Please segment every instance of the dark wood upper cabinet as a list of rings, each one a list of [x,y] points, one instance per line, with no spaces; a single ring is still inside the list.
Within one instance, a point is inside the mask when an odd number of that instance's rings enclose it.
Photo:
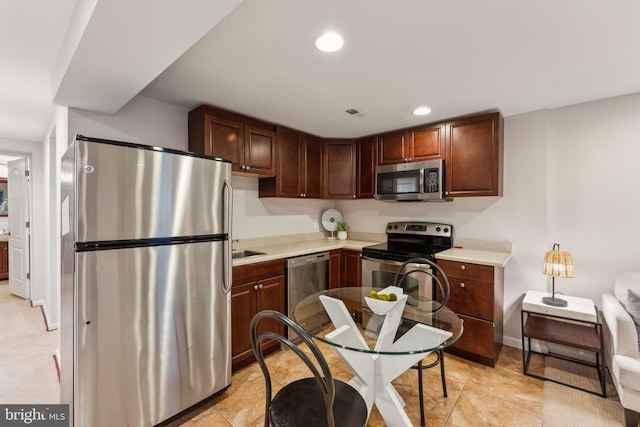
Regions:
[[[195,153],[226,159],[232,162],[232,171],[239,174],[255,176],[273,176],[275,172],[275,134],[273,125],[245,116],[208,106],[200,106],[189,113],[188,125],[189,129],[189,150]]]
[[[277,157],[276,177],[265,179],[261,179],[259,184],[260,190],[260,197],[289,197],[294,198],[301,197],[303,182],[304,170],[300,135],[297,131],[279,126],[276,126],[276,133]]]
[[[204,105],[189,112],[189,149],[195,153],[218,157],[232,161],[234,173],[259,177],[259,197],[349,199],[375,197],[375,170],[376,166],[436,159],[445,159],[445,190],[448,197],[489,196],[503,196],[503,119],[499,112],[455,119],[442,123],[428,124],[361,138],[357,140],[335,139],[326,140],[281,126],[275,126],[253,118]]]
[[[378,157],[380,165],[385,165],[444,158],[445,154],[445,123],[433,124],[382,134],[378,136]]]
[[[378,135],[378,159],[379,165],[397,164],[409,161],[409,135],[407,131],[403,130],[401,131],[395,131]]]
[[[357,157],[357,198],[373,198],[375,193],[375,169],[377,165],[377,152],[378,140],[377,136],[371,136],[358,139],[357,146],[358,150]]]
[[[310,135],[304,134],[289,128],[277,126],[276,131],[277,161],[275,177],[263,178],[259,180],[259,197],[313,198],[323,198],[323,180],[322,161],[323,145],[321,139]]]
[[[323,198],[324,173],[323,168],[323,142],[320,138],[306,134],[302,134],[305,172],[303,181],[304,185],[303,197],[308,198]]]
[[[409,161],[420,161],[436,159],[441,159],[445,157],[445,123],[440,124],[430,125],[415,128],[410,130]]]
[[[464,118],[452,121],[446,123],[445,187],[448,196],[453,197],[476,196],[502,196],[503,166],[503,119],[500,113],[489,114]]]
[[[357,143],[353,140],[326,140],[324,143],[324,164],[325,173],[324,198],[333,199],[356,199],[357,176]]]

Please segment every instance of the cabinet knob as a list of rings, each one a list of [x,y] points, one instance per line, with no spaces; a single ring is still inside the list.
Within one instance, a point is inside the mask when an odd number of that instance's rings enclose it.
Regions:
[[[412,160],[412,159],[410,156],[408,159],[408,162],[411,162]]]
[[[258,288],[258,285],[254,285],[253,287],[255,291],[256,290],[257,292]]]
[[[300,197],[304,197],[304,194],[302,193],[300,193]]]
[[[263,284],[259,284],[258,287],[259,289],[263,289],[264,288]]]
[[[249,170],[250,168],[250,166],[245,166],[245,170]]]
[[[461,265],[460,268],[462,270],[466,270],[466,266],[465,265]]]
[[[246,166],[244,165],[242,165],[241,168],[242,170],[246,170]]]
[[[351,197],[354,199],[356,199],[356,195],[355,194]]]
[[[461,282],[460,285],[461,288],[465,288],[466,284],[465,286],[465,283]]]

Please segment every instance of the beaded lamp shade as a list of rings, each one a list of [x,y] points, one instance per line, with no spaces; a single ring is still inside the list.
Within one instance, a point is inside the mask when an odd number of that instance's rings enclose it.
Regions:
[[[546,275],[552,276],[552,296],[542,298],[543,303],[554,306],[561,307],[567,306],[567,301],[555,297],[555,277],[571,278],[574,277],[574,269],[572,257],[568,252],[560,250],[559,244],[555,243],[553,246],[552,250],[546,252],[544,261],[543,272]]]

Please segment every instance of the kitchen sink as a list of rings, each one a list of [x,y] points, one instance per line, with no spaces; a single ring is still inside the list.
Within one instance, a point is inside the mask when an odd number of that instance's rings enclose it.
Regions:
[[[235,250],[233,251],[232,252],[232,257],[233,259],[249,257],[250,256],[262,255],[266,255],[266,253],[257,251],[247,250]]]

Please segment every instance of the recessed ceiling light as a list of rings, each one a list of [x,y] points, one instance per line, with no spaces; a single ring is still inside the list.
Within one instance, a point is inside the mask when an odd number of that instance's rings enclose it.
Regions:
[[[432,110],[427,107],[419,107],[414,110],[413,109],[413,114],[417,116],[420,116],[429,114],[431,111]]]
[[[340,50],[343,46],[344,42],[341,36],[335,33],[326,33],[321,36],[317,38],[315,44],[318,49],[324,52],[334,52]]]

